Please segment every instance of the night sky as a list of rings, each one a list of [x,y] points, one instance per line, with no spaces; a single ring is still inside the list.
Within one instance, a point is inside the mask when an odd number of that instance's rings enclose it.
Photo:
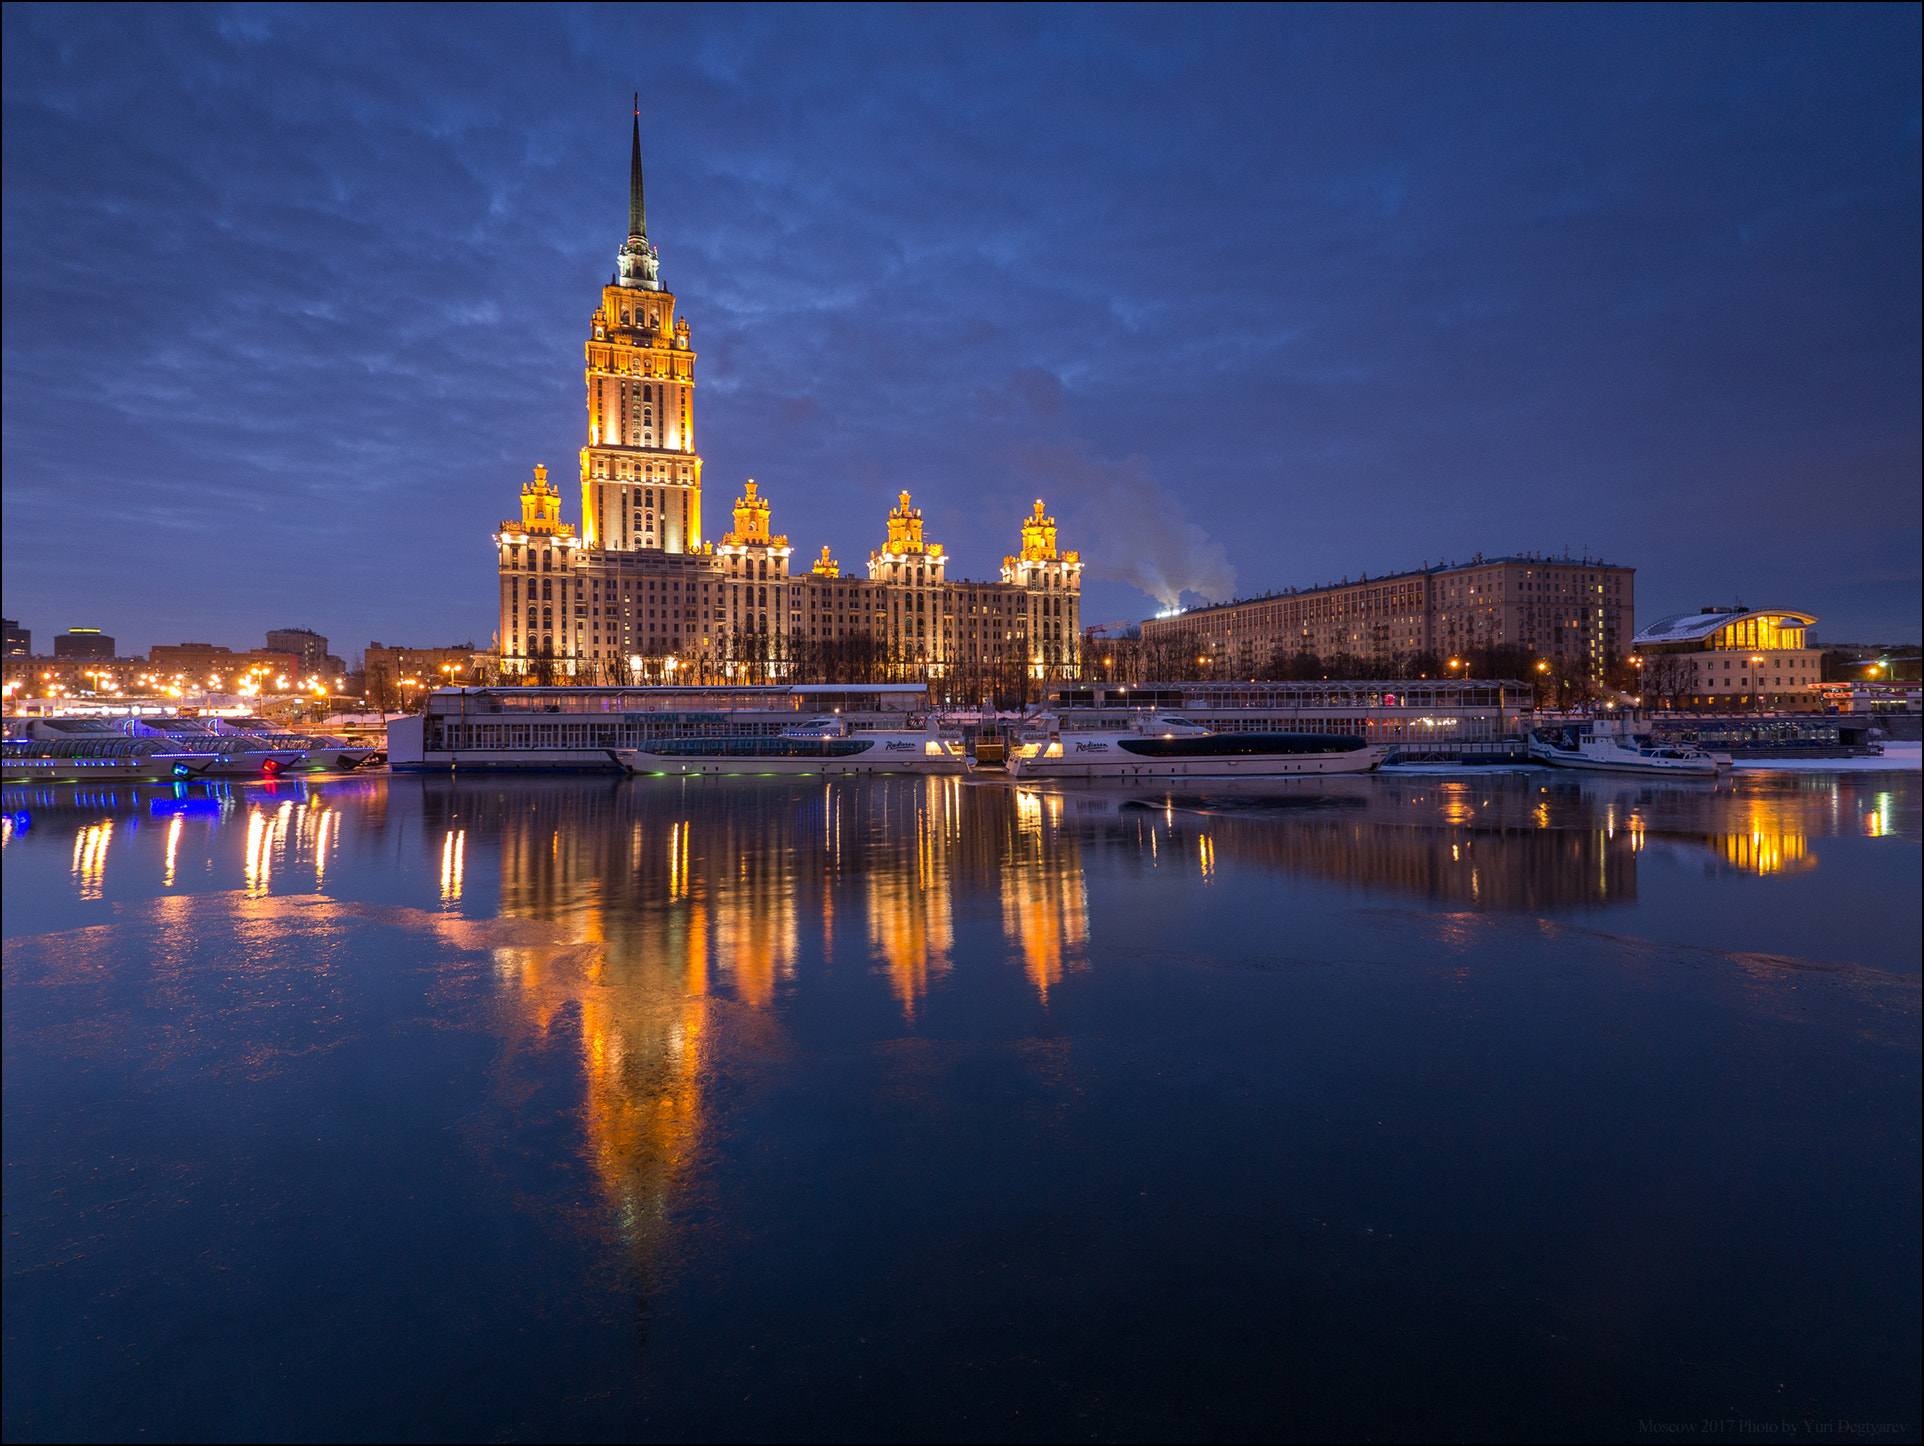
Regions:
[[[1179,590],[1192,602],[1506,551],[1581,549],[1637,568],[1637,620],[1733,600],[1816,611],[1821,641],[1916,639],[1920,616],[1920,44],[1918,7],[763,10],[54,7],[4,8],[4,605],[45,651],[67,625],[101,626],[129,653],[183,638],[258,647],[266,627],[309,625],[351,657],[367,643],[489,643],[495,629],[493,532],[536,461],[550,465],[578,522],[585,329],[624,236],[631,91],[640,86],[650,232],[699,354],[696,422],[711,539],[747,476],[760,481],[804,565],[824,543],[860,573],[897,490],[910,489],[962,576],[992,576],[1037,495],[1090,564],[1085,618],[1141,618]]]

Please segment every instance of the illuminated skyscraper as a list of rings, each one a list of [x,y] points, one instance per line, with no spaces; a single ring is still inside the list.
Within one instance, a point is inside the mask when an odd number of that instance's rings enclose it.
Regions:
[[[588,443],[580,451],[581,529],[561,520],[561,498],[541,466],[523,490],[521,518],[505,520],[496,536],[500,623],[496,644],[506,673],[545,668],[621,682],[645,675],[719,676],[738,658],[779,676],[803,661],[809,647],[862,645],[886,656],[889,666],[936,674],[958,667],[1008,669],[1036,676],[1074,674],[1078,664],[1079,557],[1056,549],[1054,523],[1039,500],[1022,526],[1023,552],[1004,560],[1000,581],[954,580],[941,545],[923,542],[922,515],[902,492],[882,549],[871,554],[868,580],[842,576],[825,549],[811,571],[792,575],[788,538],[771,532],[769,499],[750,479],[735,507],[735,527],[715,543],[703,530],[702,457],[694,450],[694,352],[688,323],[661,282],[658,249],[648,238],[638,100],[631,135],[628,230],[584,343]]]

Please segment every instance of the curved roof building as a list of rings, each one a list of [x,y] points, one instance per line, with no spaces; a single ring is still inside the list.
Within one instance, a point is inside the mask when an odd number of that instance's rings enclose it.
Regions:
[[[1784,609],[1705,608],[1695,613],[1676,614],[1654,621],[1636,634],[1632,646],[1636,649],[1694,650],[1708,648],[1748,649],[1804,646],[1806,630],[1818,621],[1816,615]]]
[[[1821,681],[1820,650],[1809,645],[1808,630],[1818,622],[1817,616],[1792,609],[1731,607],[1671,615],[1652,622],[1637,633],[1632,644],[1633,659],[1641,665],[1644,696],[1650,701],[1681,708],[1752,711],[1812,711],[1823,706],[1815,685]]]

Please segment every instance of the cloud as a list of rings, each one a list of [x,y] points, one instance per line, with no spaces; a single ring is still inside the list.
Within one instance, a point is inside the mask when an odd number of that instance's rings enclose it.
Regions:
[[[4,567],[7,612],[39,631],[92,621],[140,646],[197,634],[244,646],[289,620],[347,639],[487,636],[495,608],[488,539],[534,461],[563,465],[585,439],[581,344],[624,226],[632,55],[657,55],[644,123],[651,226],[698,351],[697,427],[714,508],[757,476],[799,543],[865,556],[895,490],[913,489],[966,569],[1012,551],[1014,522],[1041,491],[1093,566],[1086,605],[1099,618],[1173,595],[1214,596],[1456,556],[1584,542],[1636,567],[1645,613],[1743,591],[1821,612],[1830,637],[1915,632],[1920,378],[1917,8],[1407,11],[1391,47],[1374,12],[1240,7],[1186,11],[1180,33],[1147,10],[473,9],[452,32],[439,11],[399,8],[14,7],[3,7]]]

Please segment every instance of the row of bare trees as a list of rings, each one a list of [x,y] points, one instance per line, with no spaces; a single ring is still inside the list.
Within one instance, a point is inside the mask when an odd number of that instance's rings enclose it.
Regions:
[[[1379,655],[1325,654],[1279,646],[1263,658],[1252,652],[1231,656],[1199,647],[1193,639],[1165,638],[1094,639],[1085,649],[1085,676],[1095,681],[1121,683],[1254,680],[1273,681],[1365,680],[1467,678],[1527,680],[1534,684],[1543,706],[1566,706],[1596,699],[1613,690],[1636,691],[1635,669],[1616,657],[1608,658],[1600,680],[1577,660],[1515,646],[1480,648],[1448,656],[1422,651]]]
[[[938,661],[921,648],[864,634],[832,639],[806,638],[790,634],[732,630],[718,639],[718,647],[687,655],[661,653],[642,657],[638,668],[627,658],[588,660],[537,655],[508,670],[476,660],[473,681],[483,685],[505,683],[547,686],[615,686],[807,683],[927,683],[935,700],[964,707],[991,700],[1006,708],[1044,697],[1051,685],[1073,675],[1071,650],[1065,645],[1046,644],[1036,678],[1022,656]]]

